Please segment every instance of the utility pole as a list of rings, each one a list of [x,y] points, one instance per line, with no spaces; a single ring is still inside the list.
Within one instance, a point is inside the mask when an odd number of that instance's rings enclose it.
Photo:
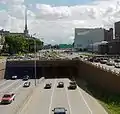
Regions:
[[[34,72],[35,74],[34,73],[35,77],[34,75],[35,79],[35,87],[36,85],[36,39],[34,39],[34,54],[35,58],[34,63]]]
[[[93,53],[93,41],[91,39],[92,47],[92,55]]]

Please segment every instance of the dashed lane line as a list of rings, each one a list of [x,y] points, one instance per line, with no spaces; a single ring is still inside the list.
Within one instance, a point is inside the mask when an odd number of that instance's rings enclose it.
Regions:
[[[16,80],[18,81],[15,81],[6,87],[0,90],[0,92],[1,92],[7,89],[16,83],[20,81],[21,80]]]
[[[93,113],[87,102],[84,97],[80,89],[78,89],[78,91],[80,94],[80,95],[82,98],[84,102],[90,113],[90,114],[94,114]],[[77,88],[79,88],[78,85]]]
[[[53,88],[51,97],[50,102],[49,110],[49,114],[51,114],[51,110],[52,106],[53,97],[55,89],[55,86],[57,79],[55,79]]]
[[[65,90],[66,94],[68,103],[69,109],[70,112],[68,113],[73,114],[72,111],[71,104],[70,106],[69,96],[67,91],[67,87],[66,85]]]

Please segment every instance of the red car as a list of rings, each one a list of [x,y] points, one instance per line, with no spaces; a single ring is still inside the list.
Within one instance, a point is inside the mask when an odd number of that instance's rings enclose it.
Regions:
[[[1,100],[1,104],[8,104],[12,102],[15,98],[15,94],[13,93],[9,94],[4,94],[4,95]]]

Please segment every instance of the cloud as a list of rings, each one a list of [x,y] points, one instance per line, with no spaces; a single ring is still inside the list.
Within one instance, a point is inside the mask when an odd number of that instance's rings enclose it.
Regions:
[[[0,0],[0,3],[5,4],[10,4],[8,5],[12,4],[10,5],[17,4],[15,5],[20,4],[24,3],[24,0]]]
[[[103,27],[108,28],[113,27],[114,22],[120,20],[120,9],[119,4],[120,6],[120,0],[105,0],[107,1],[99,0],[95,0],[88,5],[84,5],[64,6],[54,6],[46,4],[42,4],[38,3],[36,5],[30,4],[28,4],[28,24],[29,30],[31,34],[37,33],[37,37],[44,38],[45,43],[53,43],[53,41],[57,43],[72,43],[74,38],[74,28],[79,27],[85,28],[90,27]],[[0,28],[2,27],[9,30],[14,31],[22,32],[24,28],[24,11],[26,6],[24,4],[24,0],[1,0],[0,2],[6,4],[8,9],[4,10],[0,10]]]

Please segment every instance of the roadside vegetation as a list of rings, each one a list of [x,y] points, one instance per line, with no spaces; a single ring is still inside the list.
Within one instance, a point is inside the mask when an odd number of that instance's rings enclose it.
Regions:
[[[112,93],[108,93],[104,91],[100,90],[99,90],[96,88],[92,86],[87,87],[88,90],[92,95],[93,96],[101,103],[108,113],[109,114],[120,114],[120,95],[117,95]]]
[[[20,55],[24,53],[30,53],[34,52],[34,41],[36,41],[36,50],[40,50],[42,48],[43,44],[43,42],[38,39],[28,38],[26,38],[22,35],[6,35],[5,38],[5,42],[4,47],[1,53],[17,54],[21,54]]]

